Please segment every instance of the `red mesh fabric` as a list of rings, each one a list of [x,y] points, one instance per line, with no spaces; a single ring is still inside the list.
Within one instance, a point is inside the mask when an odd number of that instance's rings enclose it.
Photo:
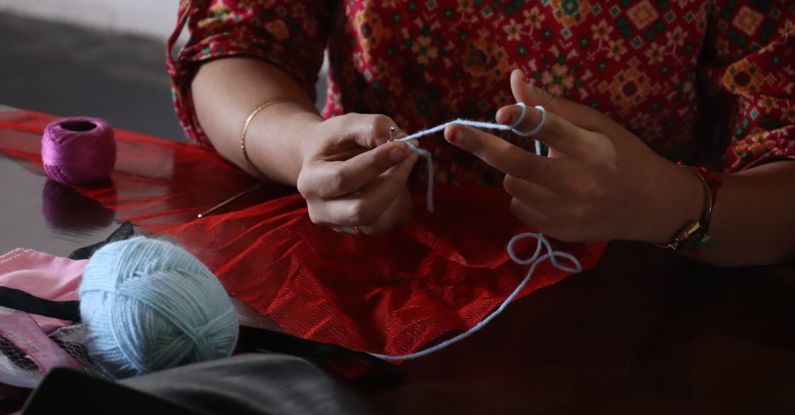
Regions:
[[[391,354],[412,353],[450,334],[473,326],[503,301],[525,275],[526,267],[515,265],[507,255],[506,244],[514,234],[528,230],[508,213],[509,199],[501,189],[481,188],[439,187],[436,191],[436,214],[425,212],[423,191],[416,194],[412,223],[387,236],[361,237],[340,234],[310,223],[302,197],[278,187],[268,188],[242,200],[225,212],[198,219],[195,214],[255,184],[250,177],[205,148],[118,131],[118,161],[111,183],[76,190],[115,210],[120,219],[133,221],[147,231],[171,235],[204,262],[217,274],[231,294],[251,305],[291,334],[359,350]],[[10,139],[0,130],[0,151],[40,164],[36,135],[17,134]],[[34,113],[0,114],[0,128],[39,134],[51,117]],[[575,255],[586,269],[596,264],[605,244],[552,244]],[[522,295],[565,278],[567,274],[543,263]]]
[[[89,187],[76,187],[77,190],[117,212],[117,217],[149,228],[164,224],[185,222],[195,218],[197,213],[214,205],[227,196],[235,194],[254,184],[254,180],[236,167],[226,162],[207,148],[158,139],[143,135],[115,129],[118,142],[116,167],[109,182]],[[29,160],[41,166],[40,147],[40,138],[45,126],[56,117],[34,112],[0,113],[0,150],[10,155]],[[2,132],[2,128],[15,133]]]

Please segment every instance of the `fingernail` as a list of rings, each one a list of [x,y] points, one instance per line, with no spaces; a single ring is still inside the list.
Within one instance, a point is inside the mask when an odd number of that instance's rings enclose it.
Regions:
[[[389,159],[394,162],[399,162],[403,160],[409,156],[410,152],[405,145],[397,145],[389,151]]]
[[[460,129],[455,129],[452,134],[450,134],[449,142],[454,144],[458,142],[460,140],[461,136],[462,133],[461,133]]]
[[[512,125],[516,122],[517,115],[513,110],[509,110],[511,111],[508,111],[507,118],[506,122],[503,124]]]

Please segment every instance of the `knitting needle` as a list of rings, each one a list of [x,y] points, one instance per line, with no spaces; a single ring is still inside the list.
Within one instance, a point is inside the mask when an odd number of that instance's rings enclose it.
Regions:
[[[238,193],[214,206],[198,214],[196,218],[202,218],[215,211],[231,203],[245,195],[256,191],[265,186],[265,183],[260,183],[256,185],[239,193]]]

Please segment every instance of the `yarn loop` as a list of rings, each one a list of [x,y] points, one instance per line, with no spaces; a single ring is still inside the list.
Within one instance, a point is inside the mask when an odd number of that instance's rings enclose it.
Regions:
[[[582,268],[581,264],[573,254],[553,249],[548,239],[542,233],[526,232],[515,235],[508,243],[507,250],[510,258],[518,265],[530,265],[528,271],[525,276],[512,292],[495,310],[467,331],[427,348],[414,353],[399,355],[388,355],[372,353],[370,354],[386,361],[399,361],[415,359],[439,351],[472,335],[484,327],[505,310],[531,280],[538,265],[548,259],[553,266],[566,272],[575,273],[581,272]],[[453,120],[435,127],[412,134],[399,140],[406,143],[411,151],[426,159],[428,167],[428,183],[426,200],[427,210],[433,213],[433,187],[434,183],[432,153],[417,146],[412,141],[444,130],[448,125],[457,124],[487,129],[506,131],[511,131],[520,136],[527,137],[537,134],[543,126],[546,119],[546,112],[543,106],[537,105],[533,107],[539,111],[539,122],[529,131],[523,131],[516,129],[526,115],[526,104],[518,102],[521,111],[520,115],[512,125],[506,125],[494,123],[460,119]],[[520,258],[516,252],[516,243],[529,238],[535,238],[537,243],[534,254],[527,258]],[[541,155],[542,151],[539,140],[535,140],[535,150],[537,155]],[[562,264],[557,259],[566,259],[571,265]]]

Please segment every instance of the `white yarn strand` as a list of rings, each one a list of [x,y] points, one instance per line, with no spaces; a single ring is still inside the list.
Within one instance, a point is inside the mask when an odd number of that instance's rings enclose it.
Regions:
[[[440,125],[424,130],[415,133],[395,141],[405,142],[414,140],[437,133],[444,130],[447,126],[456,124],[478,128],[505,131],[510,131],[522,137],[529,137],[538,134],[546,120],[546,111],[544,107],[536,104],[533,108],[539,111],[539,120],[535,127],[528,131],[519,130],[518,127],[525,117],[527,112],[527,106],[522,102],[515,104],[520,107],[521,112],[515,123],[508,125],[490,122],[461,119],[456,119]]]
[[[426,356],[467,338],[487,325],[495,318],[502,313],[527,285],[531,280],[538,265],[548,259],[552,266],[565,272],[574,273],[581,272],[582,268],[581,264],[574,255],[563,251],[554,250],[549,241],[542,233],[526,232],[513,236],[507,246],[509,256],[517,265],[530,265],[529,270],[522,280],[506,299],[492,312],[474,326],[466,331],[435,345],[414,353],[399,355],[389,355],[369,353],[373,356],[388,361],[397,361],[410,360]],[[426,204],[428,211],[433,212],[433,197],[434,175],[432,156],[430,152],[414,145],[411,141],[442,131],[449,125],[458,124],[484,129],[511,131],[520,136],[525,137],[536,135],[541,129],[546,119],[546,112],[543,106],[537,105],[533,107],[540,112],[538,123],[530,131],[521,131],[516,128],[524,118],[527,110],[525,103],[516,104],[522,109],[520,115],[512,125],[506,125],[494,123],[461,119],[457,119],[435,127],[412,134],[397,141],[405,142],[413,152],[427,160],[428,178],[427,199]],[[533,255],[525,259],[520,258],[515,251],[515,246],[517,242],[534,237],[537,242]],[[541,155],[541,143],[535,140],[535,150],[537,155]],[[557,259],[566,259],[571,265],[562,264]]]
[[[433,214],[434,208],[433,200],[435,177],[432,158],[432,153],[417,146],[412,142],[418,139],[429,136],[442,131],[449,125],[458,124],[483,129],[487,129],[505,131],[511,131],[516,134],[523,137],[529,137],[535,135],[540,131],[544,124],[546,119],[546,111],[544,107],[536,104],[533,108],[540,112],[538,123],[530,131],[523,131],[518,129],[519,124],[524,120],[527,112],[527,106],[522,102],[515,104],[520,107],[521,113],[514,122],[510,125],[479,121],[462,119],[458,119],[424,130],[415,133],[397,140],[397,141],[406,143],[410,150],[426,160],[428,178],[427,183],[426,209]],[[536,154],[541,155],[541,144],[539,140],[534,140]]]
[[[405,142],[409,149],[420,157],[422,157],[426,160],[427,170],[427,175],[428,179],[427,182],[426,209],[433,214],[434,208],[433,198],[434,182],[434,169],[432,155],[430,152],[417,146],[409,141]]]
[[[511,239],[508,245],[508,253],[513,261],[521,265],[530,264],[530,268],[525,276],[509,296],[500,304],[498,308],[474,326],[468,330],[433,346],[417,352],[403,355],[387,355],[370,353],[376,357],[388,361],[395,361],[410,360],[422,357],[443,349],[470,336],[483,328],[504,311],[507,307],[529,283],[538,265],[549,258],[553,266],[566,272],[575,273],[582,271],[581,264],[574,256],[566,252],[553,250],[548,240],[540,233],[527,232],[516,235]],[[516,242],[533,237],[537,239],[537,247],[535,253],[529,258],[525,260],[519,259],[513,248]],[[557,261],[558,257],[568,259],[573,266],[562,265]],[[548,250],[541,256],[542,247]]]

